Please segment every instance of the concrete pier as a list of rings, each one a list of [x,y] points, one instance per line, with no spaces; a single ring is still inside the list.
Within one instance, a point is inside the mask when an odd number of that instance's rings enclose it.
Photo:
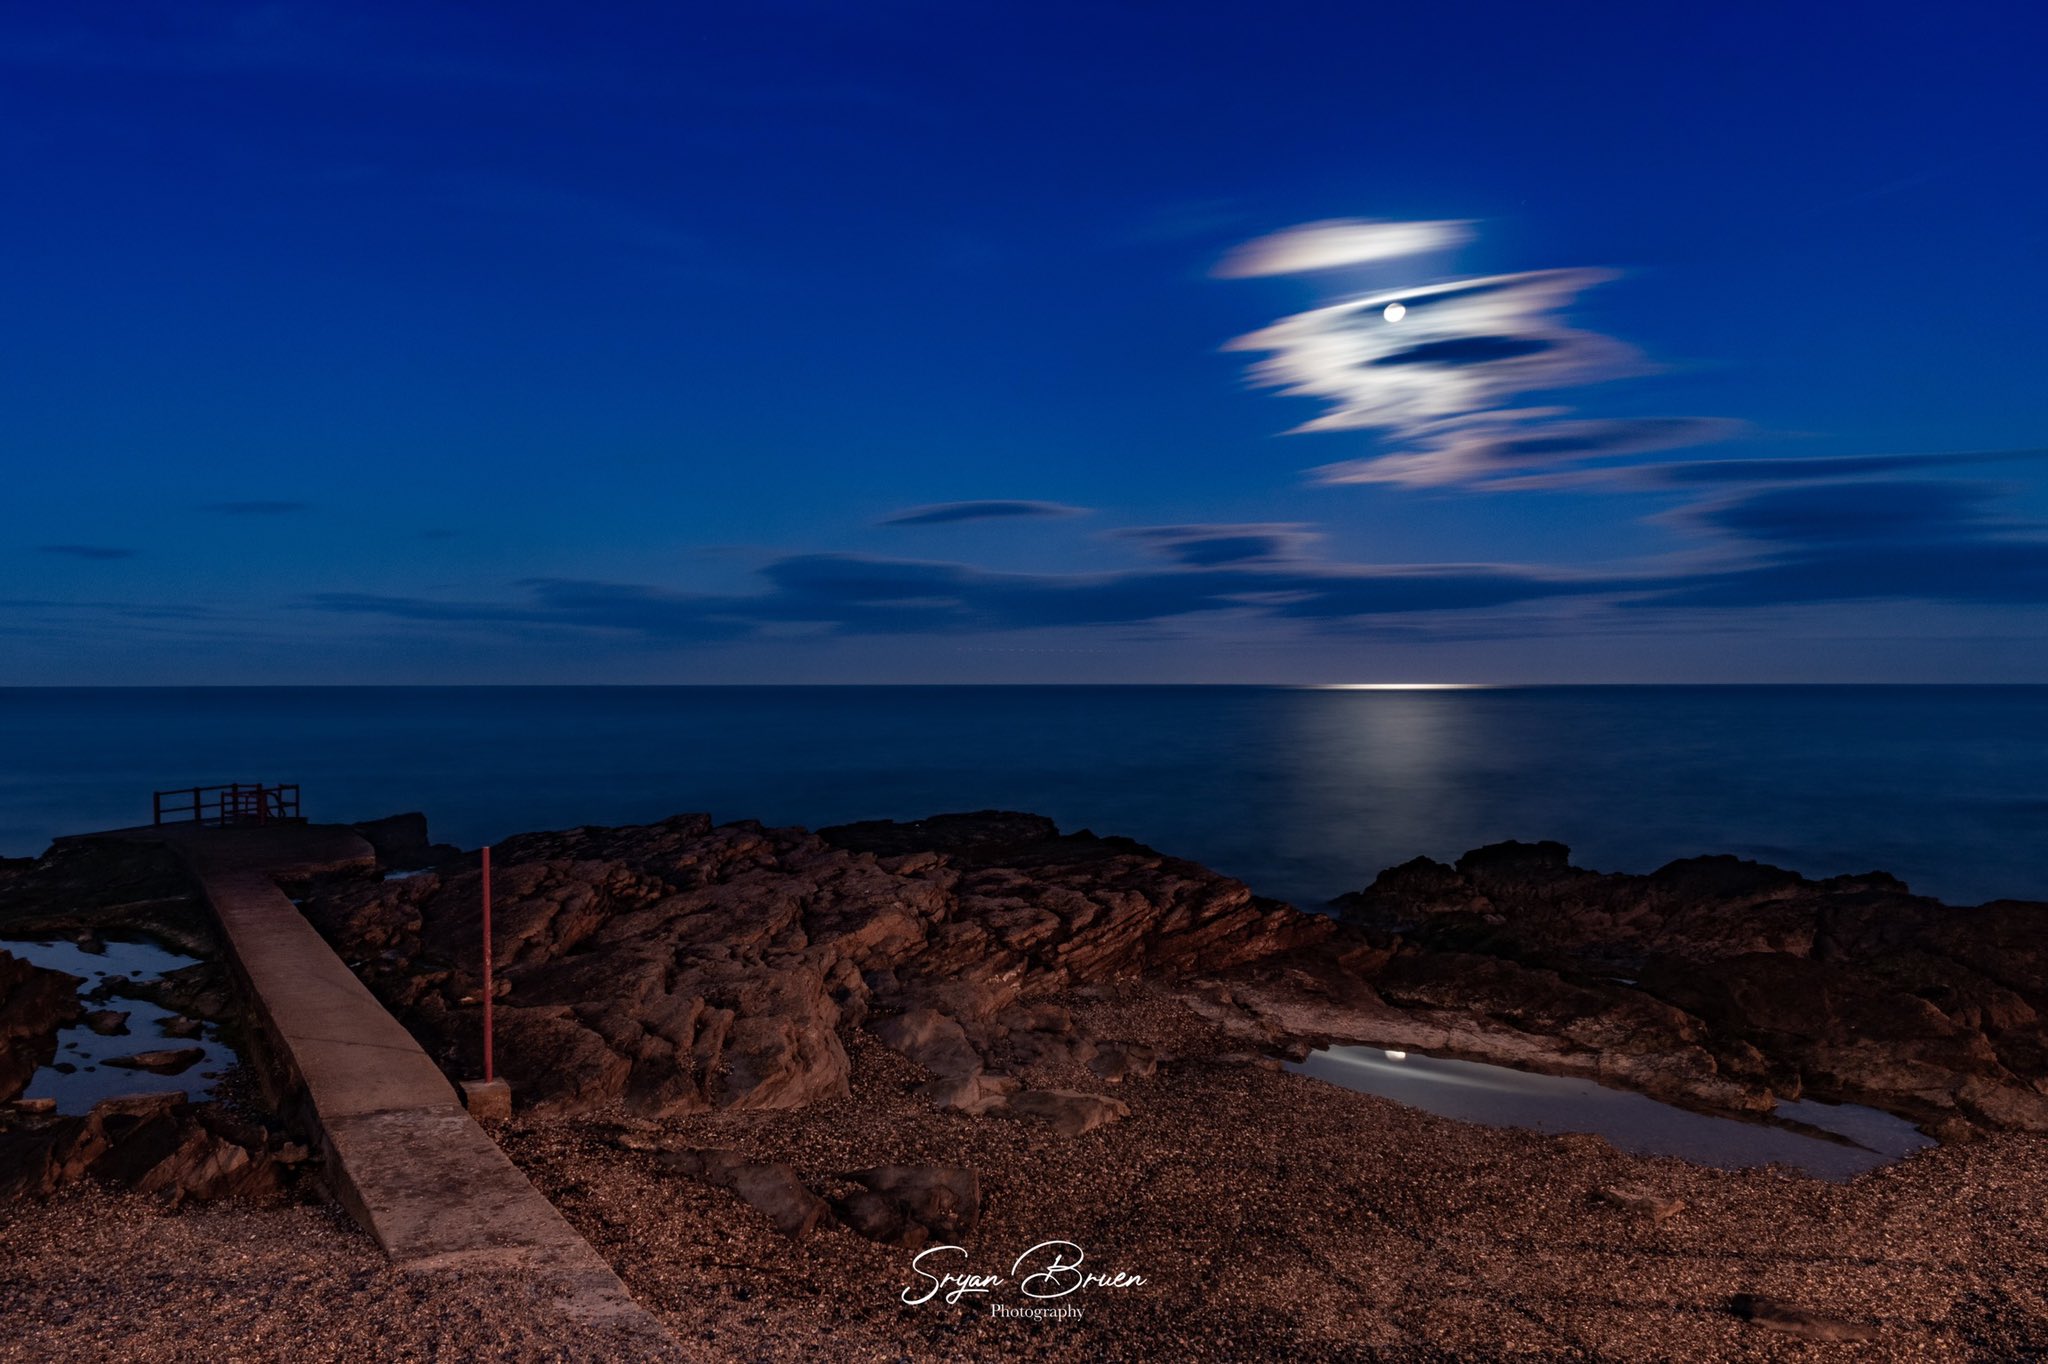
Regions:
[[[375,865],[369,846],[344,827],[303,826],[126,831],[114,836],[166,842],[176,846],[193,870],[220,923],[253,1008],[270,1077],[319,1143],[336,1193],[395,1263],[408,1268],[505,1275],[509,1286],[554,1298],[564,1319],[565,1342],[591,1331],[634,1360],[682,1358],[670,1336],[633,1299],[616,1275],[470,1117],[456,1088],[304,918],[276,883],[363,862]]]

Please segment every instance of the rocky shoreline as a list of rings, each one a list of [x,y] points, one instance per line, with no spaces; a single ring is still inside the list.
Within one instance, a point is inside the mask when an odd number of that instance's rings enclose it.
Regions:
[[[1883,873],[1821,881],[1727,856],[1686,859],[1645,877],[1582,871],[1556,843],[1494,845],[1447,865],[1420,860],[1389,870],[1326,917],[1260,898],[1238,882],[1123,839],[1064,833],[1034,815],[988,813],[804,831],[683,816],[652,826],[519,836],[498,848],[498,1031],[514,1085],[533,1112],[571,1114],[618,1102],[639,1116],[793,1107],[846,1093],[845,1031],[864,1027],[926,1069],[933,1102],[978,1113],[1009,1109],[1011,1073],[1049,1054],[1079,1052],[1105,1076],[1144,1061],[1144,1040],[1076,1036],[1060,1000],[1073,991],[1139,979],[1155,983],[1249,1047],[1280,1056],[1337,1040],[1400,1047],[1594,1079],[1709,1110],[1749,1116],[1802,1096],[1868,1105],[1905,1116],[1945,1142],[1993,1131],[2048,1132],[2048,906],[2010,901],[1963,909],[1918,896]],[[462,861],[398,882],[329,884],[308,898],[305,910],[399,1015],[455,1068],[475,1065],[477,878]]]
[[[522,835],[496,846],[497,1057],[520,1102],[499,1140],[650,1307],[710,1357],[1239,1358],[1766,1358],[1884,1344],[1890,1358],[1997,1358],[2048,1345],[2040,1207],[2048,1165],[2048,905],[1943,906],[1880,874],[1817,881],[1730,858],[1695,858],[1640,877],[1581,871],[1558,844],[1510,844],[1394,868],[1326,914],[1303,913],[1191,862],[1013,812],[804,831],[681,816],[654,825]],[[1590,1078],[1703,1110],[1753,1117],[1800,1096],[1861,1103],[1906,1117],[1945,1144],[1846,1184],[1627,1156],[1596,1137],[1552,1137],[1448,1121],[1286,1072],[1283,1058],[1354,1040]],[[480,1011],[476,858],[427,843],[423,820],[363,826],[397,880],[336,875],[303,888],[305,913],[453,1076],[474,1073]],[[1085,1325],[990,1317],[987,1304],[906,1306],[919,1250],[949,1244],[989,1260],[1055,1235],[1147,1278],[1145,1288],[1088,1294]],[[0,937],[57,925],[91,854],[0,867]],[[128,863],[109,868],[85,913],[198,937],[206,925]],[[47,1179],[1,1213],[8,1248],[67,1196]],[[278,1190],[252,1184],[223,1206],[255,1220],[283,1215]],[[0,991],[0,1034],[40,1007]],[[273,1170],[282,1133],[253,1142]],[[16,1112],[10,1132],[47,1127]]]

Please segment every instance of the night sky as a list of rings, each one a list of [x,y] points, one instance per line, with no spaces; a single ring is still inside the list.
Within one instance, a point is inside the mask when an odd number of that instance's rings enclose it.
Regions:
[[[2048,135],[2038,69],[2048,30],[2037,6],[907,4],[757,5],[148,4],[9,6],[0,57],[0,684],[396,682],[1419,681],[2048,681],[2048,407],[2038,331],[2048,294]]]

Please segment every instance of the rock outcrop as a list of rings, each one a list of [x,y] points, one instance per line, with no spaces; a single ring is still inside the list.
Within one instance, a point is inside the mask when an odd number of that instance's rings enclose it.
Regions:
[[[545,1111],[579,1111],[618,1101],[637,1114],[794,1107],[848,1092],[844,1030],[864,1025],[928,1072],[933,1101],[974,1113],[1003,1107],[1015,1085],[989,1059],[1015,1035],[1024,1047],[1070,1045],[1071,1019],[1035,1006],[1083,983],[1222,970],[1328,937],[1333,923],[1255,896],[1240,883],[1125,840],[1069,835],[1033,815],[990,814],[809,832],[681,816],[655,825],[520,836],[494,848],[497,1059],[523,1103]],[[378,992],[454,1068],[469,1066],[479,1027],[479,882],[474,870],[445,868],[400,881],[331,883],[307,899],[304,909]]]
[[[1604,874],[1574,867],[1564,845],[1507,843],[1470,852],[1452,867],[1422,859],[1386,871],[1368,889],[1338,902],[1347,921],[1392,937],[1389,956],[1373,975],[1373,985],[1391,1004],[1439,1006],[1458,996],[1488,1017],[1620,1057],[1652,1058],[1667,1074],[1627,1076],[1641,1088],[1686,1092],[1685,1075],[1670,1066],[1690,1056],[1699,1081],[1711,1074],[1764,1099],[1809,1096],[1874,1104],[1938,1128],[1960,1119],[1982,1127],[2048,1131],[2048,905],[2010,901],[1958,908],[1918,895],[1884,872],[1813,881],[1789,871],[1724,856],[1685,859],[1647,875]]]
[[[37,1067],[48,1063],[56,1053],[58,1029],[83,1017],[84,1011],[76,993],[84,981],[77,977],[39,967],[0,949],[0,1103],[14,1098],[26,1088]]]
[[[496,847],[497,1057],[524,1106],[561,1113],[619,1104],[636,1115],[798,1107],[848,1092],[848,1041],[862,1029],[918,1068],[917,1091],[941,1109],[1032,1118],[1076,1137],[1119,1117],[1126,1103],[1072,1087],[1146,1080],[1158,1068],[1157,1037],[1099,1038],[1076,1026],[1069,1004],[1108,982],[1149,980],[1252,1050],[1296,1056],[1325,1041],[1367,1042],[1581,1076],[1702,1107],[1755,1114],[1802,1095],[1872,1103],[1952,1137],[1977,1128],[2048,1130],[2048,907],[2009,902],[1958,910],[1921,897],[1882,873],[1820,881],[1726,857],[1695,858],[1642,877],[1576,869],[1559,843],[1494,845],[1447,865],[1418,858],[1341,901],[1342,922],[1257,897],[1240,883],[1123,839],[1067,834],[1035,815],[987,812],[805,831],[682,816],[649,826],[523,835]],[[314,888],[305,911],[454,1073],[474,1070],[479,1027],[478,876],[466,861],[393,882],[343,881]]]
[[[240,1197],[272,1198],[282,1192],[293,1168],[309,1158],[306,1150],[214,1103],[193,1104],[183,1094],[165,1093],[108,1099],[80,1117],[18,1110],[0,1115],[0,1207],[19,1197],[44,1197],[69,1184],[88,1178],[178,1202]]]

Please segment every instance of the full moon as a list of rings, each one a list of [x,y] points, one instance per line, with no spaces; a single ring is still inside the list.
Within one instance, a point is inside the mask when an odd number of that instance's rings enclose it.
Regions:
[[[1387,304],[1383,311],[1383,316],[1386,321],[1393,323],[1401,321],[1406,314],[1407,310],[1404,305],[1398,302]]]

